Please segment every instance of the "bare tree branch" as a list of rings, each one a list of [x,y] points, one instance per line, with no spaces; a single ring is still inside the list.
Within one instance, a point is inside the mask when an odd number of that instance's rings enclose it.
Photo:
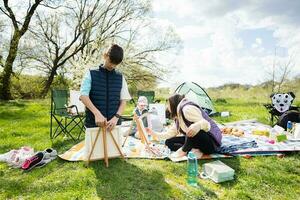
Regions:
[[[11,20],[15,29],[16,30],[20,31],[19,30],[19,29],[17,21],[15,15],[12,10],[8,5],[8,0],[3,0],[5,8],[8,12],[9,13],[9,17]]]

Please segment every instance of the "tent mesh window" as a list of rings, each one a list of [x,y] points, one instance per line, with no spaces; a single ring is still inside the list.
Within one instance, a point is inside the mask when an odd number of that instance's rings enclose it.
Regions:
[[[182,94],[180,95],[185,95],[186,98],[196,103],[202,108],[210,115],[215,114],[216,112],[211,99],[202,87],[197,84],[193,82],[185,82],[176,88],[175,93]]]

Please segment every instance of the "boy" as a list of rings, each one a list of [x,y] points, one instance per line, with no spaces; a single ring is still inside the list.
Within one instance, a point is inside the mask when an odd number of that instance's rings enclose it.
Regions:
[[[106,125],[110,131],[116,126],[119,119],[124,110],[126,105],[126,101],[131,99],[126,81],[123,75],[115,70],[120,63],[122,62],[123,58],[123,50],[119,45],[113,44],[105,54],[104,52],[104,64],[102,64],[96,69],[89,70],[85,75],[83,79],[80,91],[81,94],[80,99],[86,107],[86,113],[85,126],[88,128],[100,126],[102,127]]]

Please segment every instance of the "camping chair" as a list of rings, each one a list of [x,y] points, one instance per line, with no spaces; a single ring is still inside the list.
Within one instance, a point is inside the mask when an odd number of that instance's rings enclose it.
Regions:
[[[53,89],[55,90],[51,90],[51,111],[50,115],[51,119],[50,126],[50,138],[53,139],[57,137],[62,133],[66,135],[66,136],[70,136],[74,141],[76,140],[74,136],[73,136],[71,132],[77,127],[80,131],[78,135],[77,140],[80,138],[81,133],[85,131],[84,124],[84,115],[79,113],[76,105],[67,106],[68,104],[68,97],[69,95],[67,90],[59,90]],[[53,132],[53,127],[55,122],[57,126],[56,127],[54,131]],[[71,111],[75,108],[75,112]],[[53,123],[53,118],[56,121],[54,122]]]
[[[159,100],[154,100],[155,98],[155,92],[153,91],[138,91],[137,94],[138,97],[143,96],[145,96],[147,99],[148,100],[148,104],[158,103],[161,101]]]
[[[272,104],[264,104],[265,108],[267,109],[270,114],[270,123],[272,126],[276,124],[280,116],[287,112],[288,111],[293,110],[300,111],[300,107],[292,105],[294,98],[295,100],[295,95],[291,92],[287,93],[279,93],[273,94],[270,96]],[[275,122],[273,121],[276,120]]]
[[[156,103],[158,103],[161,101],[159,100],[154,100],[155,98],[155,92],[153,91],[138,91],[137,94],[138,99],[140,96],[144,96],[146,97],[148,101],[148,105]],[[133,115],[125,115],[121,116],[121,118],[123,121],[129,121],[133,120]],[[133,103],[136,108],[137,104],[134,100],[133,97],[130,102]]]

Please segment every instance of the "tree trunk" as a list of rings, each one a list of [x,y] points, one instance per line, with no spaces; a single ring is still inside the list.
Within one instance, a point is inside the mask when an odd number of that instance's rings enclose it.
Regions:
[[[7,100],[11,99],[10,85],[11,83],[11,75],[13,71],[13,69],[12,71],[14,61],[17,55],[18,47],[21,36],[19,33],[19,31],[15,31],[12,39],[11,40],[9,52],[4,66],[4,70],[1,76],[0,83],[0,99],[3,100]]]
[[[56,74],[56,73],[58,66],[54,66],[56,67],[53,67],[49,77],[47,79],[45,83],[42,91],[40,95],[41,98],[45,98],[47,94],[54,79],[54,77]]]

